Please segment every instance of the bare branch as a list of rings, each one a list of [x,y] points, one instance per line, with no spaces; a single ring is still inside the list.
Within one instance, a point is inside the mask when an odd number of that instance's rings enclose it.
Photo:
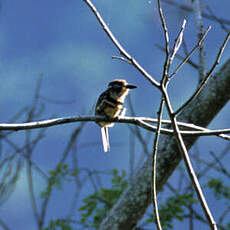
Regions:
[[[173,72],[169,77],[170,78],[174,76],[182,67],[189,59],[194,52],[198,49],[204,40],[207,34],[211,28],[211,26],[209,26],[201,38],[196,45],[184,59],[176,68]]]
[[[164,2],[171,5],[181,9],[182,10],[183,10],[187,12],[192,12],[193,10],[193,8],[185,4],[177,3],[176,1],[166,0],[161,0]],[[220,18],[217,20],[215,19],[217,18],[212,15],[208,15],[210,14],[203,13],[203,17],[207,18],[208,19],[213,21],[222,22],[224,24],[230,25],[230,20],[224,18]]]
[[[226,27],[224,22],[220,19],[216,17],[214,13],[208,5],[207,8],[207,9],[212,17],[214,18],[214,20],[218,22],[223,30],[225,30],[228,34],[229,30],[227,27]]]
[[[201,9],[200,4],[200,0],[194,0],[193,2],[195,15],[195,19],[197,26],[197,33],[198,39],[199,41],[202,37],[203,32],[204,28],[203,22]],[[204,44],[201,44],[199,47],[199,78],[198,85],[201,83],[205,76],[206,65],[205,60],[205,53]]]
[[[194,187],[198,198],[208,221],[211,229],[217,230],[217,226],[215,221],[209,208],[206,201],[205,196],[204,196],[200,185],[194,170],[193,169],[191,161],[189,157],[188,152],[183,139],[180,132],[175,115],[173,115],[173,111],[170,102],[166,89],[164,91],[164,87],[162,87],[162,92],[165,99],[166,104],[168,112],[172,122],[175,136],[176,140],[178,144],[178,147],[184,159],[185,164],[192,183]]]
[[[90,0],[83,0],[89,7],[101,25],[103,29],[110,39],[114,44],[120,52],[125,58],[129,60],[130,63],[142,74],[143,74],[146,79],[152,84],[156,87],[159,88],[160,84],[148,73],[147,72],[132,56],[125,50],[115,37],[99,13],[96,8]]]
[[[152,194],[153,210],[155,214],[155,219],[157,227],[158,230],[162,230],[159,213],[157,199],[157,187],[156,189],[157,180],[156,175],[157,177],[157,160],[158,144],[160,136],[161,122],[164,106],[165,102],[163,96],[159,107],[158,116],[158,123],[155,137],[154,142],[153,152],[152,163]]]
[[[178,115],[194,98],[198,96],[198,95],[202,90],[207,83],[211,76],[214,70],[219,63],[220,59],[227,44],[229,40],[230,36],[230,32],[229,32],[226,37],[222,45],[219,50],[218,54],[214,63],[210,70],[207,74],[206,76],[203,80],[200,85],[196,90],[192,96],[178,109],[174,113]]]
[[[107,121],[115,123],[127,123],[136,125],[141,127],[149,131],[155,132],[158,128],[149,124],[150,123],[156,123],[157,125],[158,120],[156,119],[145,117],[124,117],[110,118],[106,118],[102,116],[74,116],[72,117],[67,117],[50,119],[30,122],[10,124],[0,124],[0,130],[15,130],[15,131],[31,129],[36,129],[55,126],[71,123],[78,122],[90,122]],[[230,137],[224,134],[230,134],[230,129],[211,130],[203,127],[197,126],[193,124],[182,122],[178,122],[178,125],[189,129],[194,131],[180,131],[181,135],[192,136],[205,136],[216,135],[224,139],[229,140]],[[173,135],[173,130],[166,128],[161,128],[161,133],[168,135]],[[162,124],[171,124],[171,121],[167,120],[162,120]]]
[[[198,65],[195,63],[189,58],[186,63],[192,66],[193,68],[198,69]],[[185,57],[182,56],[177,53],[176,52],[175,57],[178,58],[180,60],[184,61]],[[158,44],[156,44],[156,47],[160,49],[161,51],[165,51],[165,48],[162,46]]]
[[[1,226],[3,230],[10,230],[10,228],[6,225],[4,221],[0,219],[0,226]]]
[[[161,79],[161,81],[164,85],[165,83],[165,81],[168,76],[168,72],[170,67],[169,55],[170,53],[169,42],[169,38],[167,26],[165,20],[163,13],[163,11],[161,5],[161,1],[159,0],[157,1],[158,5],[158,10],[160,17],[162,25],[163,31],[164,31],[165,45],[165,59],[163,71],[163,75]]]
[[[112,59],[116,59],[121,60],[129,64],[133,64],[126,58],[121,56],[112,56]]]
[[[148,158],[141,168],[137,172],[134,181],[129,185],[120,197],[118,201],[109,212],[101,224],[100,229],[103,230],[108,230],[113,228],[122,229],[132,229],[142,217],[151,202],[151,185],[152,163]],[[209,82],[200,95],[192,101],[190,105],[183,111],[178,118],[178,120],[195,123],[205,127],[211,122],[216,115],[230,99],[229,93],[230,77],[230,60],[228,60]],[[158,150],[159,154],[157,168],[157,191],[160,191],[181,160],[182,156],[179,154],[177,144],[174,138],[165,136],[160,140]],[[186,148],[190,149],[197,139],[197,137],[190,137],[185,139]]]
[[[174,43],[173,51],[172,52],[170,58],[170,62],[171,64],[173,60],[181,45],[183,38],[183,33],[185,28],[186,22],[186,20],[184,19],[181,29]]]
[[[214,159],[215,161],[219,166],[223,174],[227,176],[229,180],[230,176],[230,172],[229,174],[228,171],[218,158],[215,154],[215,153],[211,151],[210,154]]]

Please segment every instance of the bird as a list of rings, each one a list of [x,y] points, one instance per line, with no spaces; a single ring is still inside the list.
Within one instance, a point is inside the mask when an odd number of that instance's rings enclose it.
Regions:
[[[96,104],[95,111],[95,115],[106,116],[104,117],[111,118],[115,118],[119,116],[124,116],[126,111],[126,110],[123,106],[125,99],[128,94],[129,90],[131,89],[138,88],[135,86],[127,83],[127,81],[123,79],[116,79],[109,82],[108,87],[99,97]],[[104,152],[110,151],[110,149],[108,127],[111,127],[115,124],[111,122],[101,121],[96,123],[101,127],[101,131],[102,141]]]

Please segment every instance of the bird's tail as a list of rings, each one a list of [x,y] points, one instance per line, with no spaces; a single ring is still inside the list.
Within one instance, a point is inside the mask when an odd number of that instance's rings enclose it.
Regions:
[[[104,150],[104,152],[110,151],[109,137],[108,128],[109,127],[101,127],[102,142]]]

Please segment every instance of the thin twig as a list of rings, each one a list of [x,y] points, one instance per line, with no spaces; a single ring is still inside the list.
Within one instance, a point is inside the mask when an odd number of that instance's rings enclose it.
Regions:
[[[181,29],[174,43],[173,51],[172,51],[169,62],[172,63],[173,60],[181,45],[183,38],[183,33],[185,28],[186,22],[185,18],[183,21],[183,23]]]
[[[228,173],[228,171],[220,161],[216,155],[215,156],[214,152],[210,151],[210,154],[214,159],[219,166],[221,170],[222,173],[228,177],[229,180],[230,177],[230,173]]]
[[[65,150],[62,157],[59,161],[57,165],[62,164],[63,164],[63,163],[66,159],[70,151],[74,146],[74,143],[75,145],[77,139],[79,136],[79,135],[81,132],[85,124],[86,123],[81,123],[74,131],[71,136],[66,148],[65,149]]]
[[[195,98],[196,98],[207,83],[211,76],[214,70],[219,63],[224,50],[229,40],[230,36],[230,32],[229,32],[226,37],[223,43],[220,48],[217,56],[213,65],[210,70],[207,74],[205,78],[203,80],[200,85],[196,90],[192,96],[179,108],[174,112],[176,116],[177,115]]]
[[[121,56],[112,56],[112,59],[116,59],[121,60],[129,64],[133,64],[126,58]]]
[[[31,130],[27,130],[26,135],[26,150],[27,160],[26,165],[27,179],[29,191],[29,194],[31,202],[33,213],[34,215],[39,229],[41,229],[42,225],[41,218],[40,220],[40,215],[38,209],[36,198],[35,199],[34,182],[32,172],[32,165],[30,159],[31,159],[34,148],[32,148],[31,143]],[[27,117],[27,121],[30,121],[34,119],[35,117],[35,111],[37,107],[39,98],[39,93],[41,88],[42,82],[42,77],[40,77],[36,87],[35,94],[32,107],[29,111]]]
[[[183,38],[182,42],[183,50],[186,57],[188,54],[188,50],[185,40]]]
[[[189,6],[184,4],[178,3],[176,1],[166,0],[161,0],[164,2],[173,6],[181,9],[187,12],[192,12],[193,10],[193,8]],[[203,12],[203,17],[204,17],[210,20],[217,21],[216,18],[211,15],[204,13]],[[221,18],[218,20],[225,24],[230,25],[230,20],[222,18]]]
[[[156,171],[157,167],[156,166],[157,162],[157,158],[158,144],[160,136],[161,122],[164,106],[164,98],[162,98],[161,101],[158,113],[158,121],[157,130],[155,135],[153,151],[152,164],[152,194],[153,210],[155,214],[155,218],[156,224],[158,230],[162,230],[159,213],[157,199],[157,192],[156,183],[157,185]]]
[[[130,130],[129,135],[129,181],[132,183],[134,175],[135,165],[134,166],[135,162],[135,148],[136,150],[135,141],[135,134],[131,131],[133,130]]]
[[[201,38],[195,46],[190,52],[184,59],[176,68],[173,72],[169,77],[170,78],[172,78],[182,67],[189,59],[193,53],[197,50],[204,40],[207,34],[211,28],[211,26],[209,26]]]
[[[110,39],[114,44],[123,56],[128,59],[137,70],[142,74],[143,74],[148,81],[156,87],[159,88],[160,84],[148,73],[147,72],[132,56],[125,50],[115,37],[99,13],[96,8],[90,0],[83,0],[89,7],[101,25],[103,29],[106,33]]]
[[[162,25],[163,31],[164,31],[165,49],[165,58],[163,71],[163,75],[161,79],[161,83],[165,84],[168,76],[168,72],[171,64],[169,60],[170,51],[169,46],[169,38],[167,26],[165,20],[163,13],[163,11],[161,5],[161,1],[159,0],[157,1],[158,5],[158,10],[160,17]]]
[[[10,230],[10,228],[6,225],[4,221],[0,219],[0,226],[1,226],[3,230]]]
[[[48,177],[36,163],[30,159],[28,157],[24,152],[27,147],[27,144],[26,144],[22,147],[19,148],[16,144],[12,142],[9,138],[5,137],[3,140],[12,148],[15,150],[15,154],[19,155],[18,154],[18,153],[22,156],[28,161],[30,161],[31,166],[43,177],[43,179],[47,180],[48,178]],[[38,136],[32,141],[29,143],[33,145],[33,149],[37,143],[44,137],[43,132],[44,134],[44,130],[41,132],[40,132]]]
[[[193,68],[198,69],[198,65],[195,63],[189,58],[186,63],[192,66]],[[175,56],[177,59],[184,61],[185,57],[184,57],[177,53]],[[158,44],[154,45],[162,51],[165,51],[165,48],[162,46]],[[186,56],[188,55],[187,53]]]
[[[134,127],[133,129],[130,125],[129,127],[136,136],[141,144],[142,147],[145,155],[147,155],[148,158],[150,155],[148,148],[148,146],[143,136],[142,135],[140,130],[138,126],[134,126]],[[131,101],[130,96],[128,96],[127,100],[129,108],[129,109],[131,116],[135,116],[136,115],[134,109],[134,108]]]
[[[84,125],[84,123],[81,123],[79,127],[75,129],[71,136],[66,148],[61,159],[60,159],[56,165],[57,168],[59,166],[57,165],[63,164],[66,159],[68,155],[68,154],[73,147],[73,146],[76,141],[76,140]],[[45,223],[44,222],[46,216],[48,204],[50,200],[51,196],[51,191],[45,198],[42,204],[41,211],[41,223]]]
[[[207,165],[198,175],[198,177],[202,177],[206,174],[207,174],[209,170],[213,168],[220,171],[216,166],[216,160],[213,160],[213,162],[210,162],[210,163],[205,160],[199,158],[198,160]],[[229,153],[230,149],[230,143],[228,143],[228,144],[224,149],[220,155],[218,157],[219,161],[220,160],[223,158]],[[196,159],[198,157],[195,155],[191,155],[192,157]]]
[[[225,25],[222,20],[216,17],[210,6],[207,5],[206,7],[211,16],[219,23],[222,29],[228,33],[229,31],[229,30]]]
[[[222,213],[220,216],[218,224],[219,223],[221,225],[226,217],[228,214],[229,216],[230,210],[230,206],[228,206]]]
[[[202,14],[200,4],[200,0],[194,0],[193,3],[194,7],[195,19],[197,26],[197,33],[198,39],[199,41],[202,37],[204,27],[202,18]],[[201,83],[205,76],[205,57],[205,53],[204,44],[202,43],[199,47],[199,70],[199,77],[198,86]]]
[[[174,131],[175,137],[177,141],[179,149],[184,159],[185,164],[192,183],[194,187],[199,200],[207,219],[211,228],[212,229],[217,230],[217,226],[215,221],[208,206],[200,185],[196,175],[194,171],[184,142],[179,129],[177,122],[176,117],[173,112],[166,90],[162,86],[162,92],[164,96],[166,104],[167,109],[172,122]]]

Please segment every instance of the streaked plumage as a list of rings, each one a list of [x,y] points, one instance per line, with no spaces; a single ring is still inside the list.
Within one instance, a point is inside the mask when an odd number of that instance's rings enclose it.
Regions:
[[[115,79],[108,84],[108,86],[107,90],[102,93],[99,98],[96,105],[95,114],[96,115],[106,116],[110,118],[114,118],[120,115],[124,115],[125,109],[123,105],[125,98],[128,94],[130,88],[131,89],[136,88],[136,86],[128,84],[125,80],[121,79]],[[114,124],[110,122],[97,122],[101,127],[101,131],[103,147],[105,152],[109,151],[110,149],[109,140],[108,127],[112,127]]]

